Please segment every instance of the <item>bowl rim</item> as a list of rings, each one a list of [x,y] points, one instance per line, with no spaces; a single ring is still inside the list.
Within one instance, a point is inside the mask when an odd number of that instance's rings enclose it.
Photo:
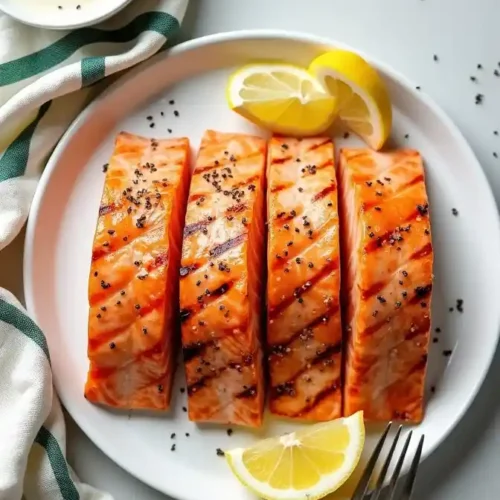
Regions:
[[[29,9],[18,8],[15,3],[0,1],[0,11],[20,22],[26,25],[34,27],[52,30],[70,30],[89,26],[100,23],[114,15],[127,6],[133,0],[115,0],[104,2],[98,2],[107,8],[97,10],[96,15],[78,22],[64,23],[54,23],[52,17],[48,17],[52,22],[47,22],[45,16],[40,16],[36,9],[31,15]]]

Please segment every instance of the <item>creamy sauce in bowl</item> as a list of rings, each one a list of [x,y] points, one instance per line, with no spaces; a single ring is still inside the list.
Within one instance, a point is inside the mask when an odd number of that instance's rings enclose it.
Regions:
[[[0,10],[26,24],[53,29],[71,29],[95,24],[102,21],[115,14],[128,4],[132,0],[0,0]]]

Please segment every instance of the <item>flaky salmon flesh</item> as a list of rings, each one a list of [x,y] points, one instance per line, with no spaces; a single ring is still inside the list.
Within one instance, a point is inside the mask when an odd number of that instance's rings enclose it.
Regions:
[[[261,313],[263,306],[264,217],[266,141],[254,136],[207,131],[202,140],[192,179],[186,216],[180,273],[180,314],[182,325],[182,339],[188,395],[188,414],[191,421],[236,424],[256,427],[261,425],[265,393],[262,363],[261,334]]]
[[[429,342],[433,255],[428,204],[422,159],[418,152],[407,149],[384,153],[378,153],[368,149],[343,149],[340,154],[339,176],[341,187],[341,216],[344,295],[346,299],[345,330],[348,339],[345,376],[344,415],[350,415],[362,409],[367,420],[381,421],[396,420],[417,423],[423,419],[424,388]]]
[[[89,401],[123,409],[144,409],[165,410],[169,406],[175,358],[175,341],[178,336],[178,275],[183,222],[189,181],[189,139],[153,140],[122,132],[117,137],[113,154],[108,165],[93,245],[88,295],[89,299],[88,355],[90,363],[84,395]]]
[[[120,132],[106,174],[93,246],[89,284],[88,375],[84,395],[89,401],[122,409],[169,409],[176,346],[181,340],[188,398],[188,415],[191,421],[260,427],[267,394],[270,412],[279,417],[322,422],[363,411],[366,420],[420,423],[424,414],[424,392],[431,318],[433,250],[423,162],[419,152],[409,149],[380,152],[362,148],[341,148],[337,163],[332,140],[324,136],[303,139],[273,136],[269,141],[252,135],[207,131],[203,137],[190,181],[188,138],[155,140]]]
[[[281,416],[322,421],[341,417],[341,381],[342,335],[339,297],[340,289],[339,229],[337,203],[337,186],[334,162],[334,149],[331,139],[322,137],[303,139],[275,137],[269,143],[267,200],[268,204],[268,283],[267,288],[268,312],[267,335],[268,353],[267,357],[271,384],[269,402],[271,412]]]

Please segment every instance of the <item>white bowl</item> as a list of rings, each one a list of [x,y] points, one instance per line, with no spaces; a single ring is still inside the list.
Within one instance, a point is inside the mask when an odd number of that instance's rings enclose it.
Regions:
[[[0,0],[0,10],[12,17],[25,24],[38,27],[58,30],[80,28],[101,22],[115,14],[129,4],[132,0]]]

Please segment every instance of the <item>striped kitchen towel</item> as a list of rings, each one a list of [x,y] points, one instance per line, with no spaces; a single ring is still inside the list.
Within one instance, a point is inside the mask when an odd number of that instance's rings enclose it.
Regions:
[[[104,78],[135,65],[161,50],[176,32],[184,15],[188,0],[136,0],[117,16],[97,26],[66,32],[42,30],[21,25],[0,12],[0,250],[12,241],[25,223],[36,185],[48,155],[70,123],[99,89]],[[64,420],[57,397],[53,390],[50,357],[44,334],[29,317],[21,305],[9,292],[0,289],[0,500],[49,500],[108,499],[112,497],[79,482],[66,462]]]

